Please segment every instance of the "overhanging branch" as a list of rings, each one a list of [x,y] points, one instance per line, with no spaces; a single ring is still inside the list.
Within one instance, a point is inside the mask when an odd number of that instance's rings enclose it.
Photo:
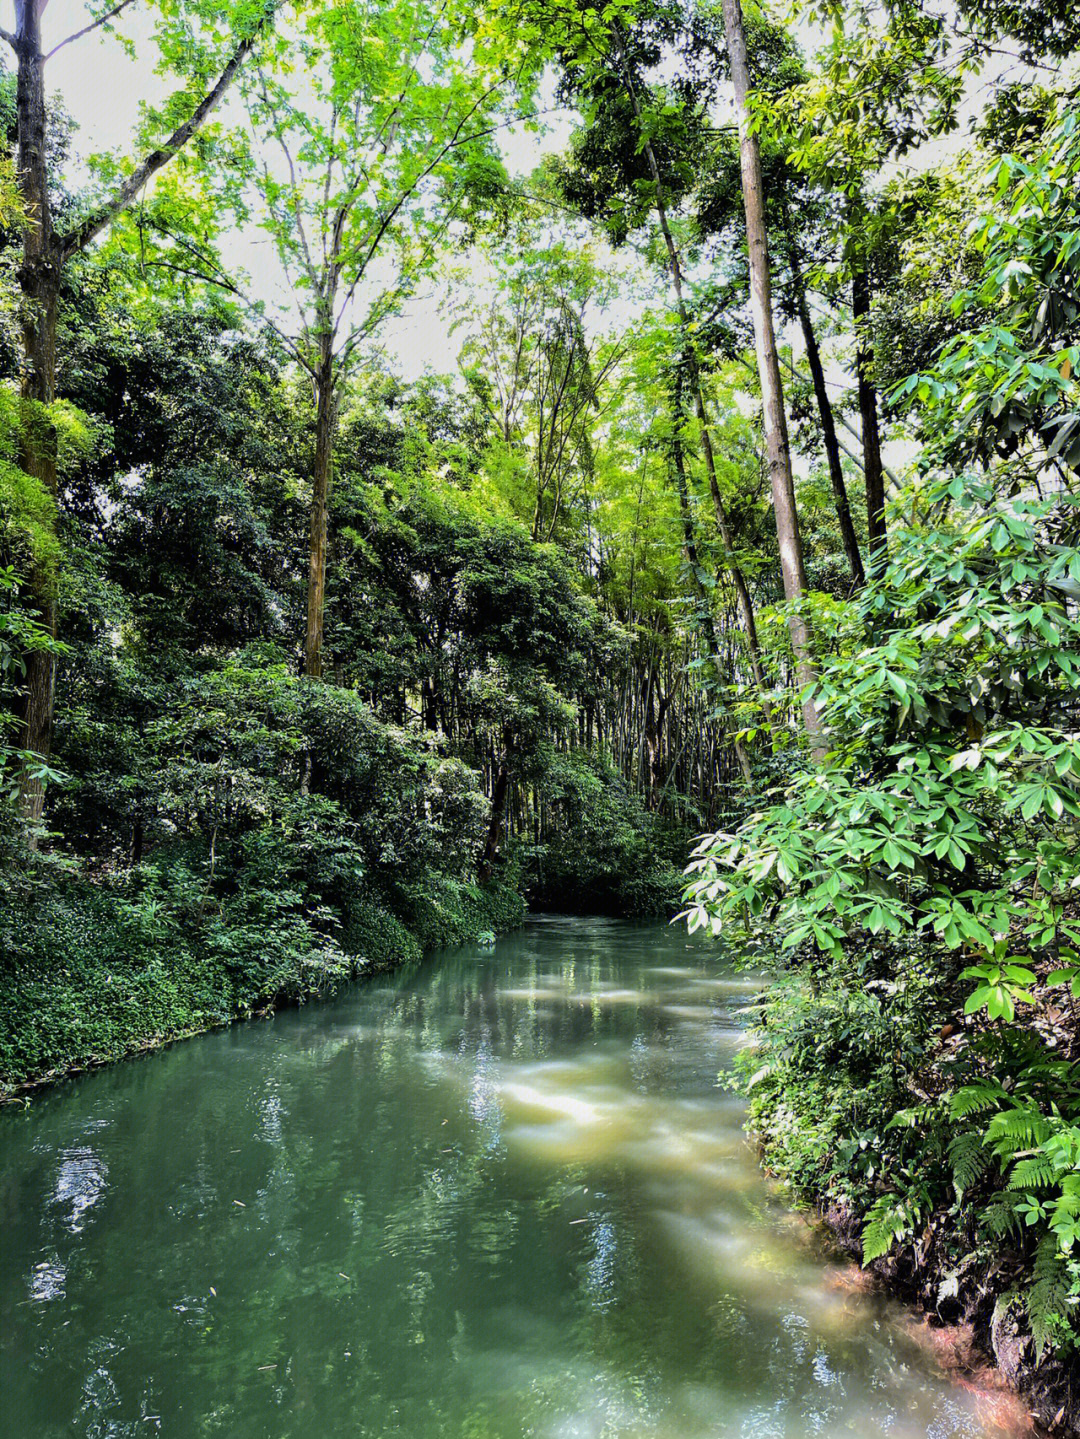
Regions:
[[[204,96],[190,117],[173,131],[163,145],[151,152],[114,193],[57,243],[63,261],[87,247],[108,224],[131,204],[150,179],[170,161],[189,141],[222,99],[246,58],[269,23],[274,10],[268,6],[264,17],[252,34],[240,42],[214,85]]]
[[[57,52],[112,20],[130,4],[133,0],[121,0],[113,8],[84,27],[56,44],[43,58],[46,61],[53,57]]]

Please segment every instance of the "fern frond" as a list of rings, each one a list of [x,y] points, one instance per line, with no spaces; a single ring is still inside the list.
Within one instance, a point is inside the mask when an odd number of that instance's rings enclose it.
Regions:
[[[1050,1133],[1048,1122],[1037,1111],[1017,1106],[1001,1111],[993,1116],[988,1125],[984,1137],[985,1143],[991,1146],[1002,1161],[1007,1163],[1021,1151],[1038,1149]]]
[[[1058,1167],[1047,1155],[1039,1154],[1032,1157],[1017,1160],[1008,1176],[1007,1187],[1011,1190],[1045,1188],[1055,1183],[1059,1173]]]
[[[1069,1287],[1069,1279],[1066,1261],[1060,1252],[1056,1236],[1052,1233],[1044,1236],[1037,1249],[1033,1267],[1033,1282],[1025,1297],[1025,1305],[1039,1361],[1053,1338],[1055,1322],[1059,1323],[1065,1319]]]
[[[953,1180],[957,1191],[961,1195],[980,1179],[989,1167],[991,1155],[982,1142],[982,1136],[976,1132],[966,1131],[955,1135],[948,1145],[948,1156],[953,1172]]]
[[[993,1237],[1001,1238],[1010,1233],[1019,1233],[1023,1227],[1016,1210],[1017,1196],[1009,1193],[998,1193],[982,1211],[980,1217],[982,1223]]]
[[[953,1119],[963,1119],[975,1114],[985,1113],[1007,1098],[1006,1092],[998,1081],[984,1081],[965,1086],[956,1091],[950,1099],[950,1114]]]
[[[886,1254],[895,1243],[911,1235],[922,1211],[920,1201],[911,1195],[903,1198],[895,1194],[886,1194],[878,1198],[867,1212],[862,1235],[864,1265]]]

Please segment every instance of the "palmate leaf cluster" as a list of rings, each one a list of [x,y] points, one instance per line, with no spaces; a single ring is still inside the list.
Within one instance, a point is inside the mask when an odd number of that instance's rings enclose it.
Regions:
[[[1037,153],[997,164],[992,213],[974,227],[984,274],[956,308],[975,323],[947,342],[933,367],[904,382],[927,443],[914,480],[893,507],[888,560],[851,608],[847,625],[828,631],[829,609],[817,607],[824,652],[818,695],[829,737],[825,763],[805,767],[734,831],[705,836],[692,859],[687,897],[691,927],[777,935],[794,979],[770,1010],[763,1040],[771,1065],[753,1093],[754,1114],[774,1144],[793,1091],[809,1091],[826,1109],[787,1126],[794,1181],[839,1186],[864,1217],[867,1260],[934,1229],[934,1215],[957,1205],[955,1227],[974,1246],[1005,1237],[1019,1256],[1019,1288],[1038,1351],[1069,1339],[1080,1291],[1080,1258],[1073,1258],[1080,1210],[1080,1119],[1074,1070],[1042,1044],[1062,1045],[1055,996],[1079,993],[1080,909],[1080,511],[1076,487],[1076,302],[1080,262],[1078,114],[1066,105]],[[926,1026],[893,997],[897,1052],[883,1060],[860,1034],[847,1032],[832,1059],[840,1077],[830,1093],[798,1047],[781,1045],[773,1025],[801,1013],[805,1027],[835,1034],[836,1008],[883,984],[905,993],[917,982],[930,1009]],[[874,1182],[844,1155],[848,1136],[877,1102]],[[913,1124],[924,1152],[916,1165],[902,1117],[914,1092],[922,1096]],[[873,1078],[865,1095],[857,1095],[860,1067]],[[1036,1023],[1043,1039],[1015,1043]],[[930,1026],[959,1037],[943,1047]]]

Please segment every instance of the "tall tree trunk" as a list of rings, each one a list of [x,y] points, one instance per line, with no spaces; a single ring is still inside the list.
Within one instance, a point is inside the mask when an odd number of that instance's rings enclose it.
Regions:
[[[799,256],[798,245],[785,194],[783,208],[793,295],[807,353],[807,360],[820,419],[834,504],[844,549],[855,586],[862,587],[865,582],[865,571],[851,514],[849,500],[843,474],[841,456],[832,405],[828,393],[819,349],[811,318]]]
[[[718,528],[725,551],[727,570],[735,591],[737,611],[745,638],[754,681],[759,691],[764,696],[766,685],[752,600],[746,579],[734,556],[734,537],[729,524],[718,482],[714,454],[703,391],[695,362],[694,400],[705,467]],[[680,306],[686,323],[686,313],[680,295]]]
[[[310,526],[309,563],[304,672],[308,677],[322,676],[326,568],[327,560],[328,508],[335,415],[334,377],[329,330],[320,338],[320,358],[315,379],[316,399],[316,425]]]
[[[20,465],[53,497],[57,489],[57,445],[55,428],[41,408],[55,400],[57,314],[62,263],[53,235],[46,155],[46,115],[40,23],[43,0],[16,0],[17,79],[17,136],[19,188],[26,215],[22,262],[19,269],[23,358],[20,387],[23,404]],[[55,680],[55,657],[50,653],[32,650],[25,658],[25,700],[22,746],[44,760],[50,754]],[[54,637],[57,623],[55,576],[50,566],[35,561],[28,579],[41,626]],[[23,817],[35,826],[42,816],[44,792],[42,781],[24,770],[19,781]]]
[[[750,80],[740,0],[722,0],[729,61],[735,92],[740,144],[740,160],[749,262],[751,303],[762,401],[768,466],[785,594],[790,603],[805,596],[807,585],[795,498],[781,377],[772,315],[770,270],[759,143],[751,124],[747,102]],[[817,747],[821,728],[817,708],[808,690],[817,680],[810,626],[805,616],[793,611],[788,620],[798,682],[804,693],[802,706],[805,729]]]
[[[721,654],[720,638],[708,591],[701,579],[701,562],[696,540],[681,441],[676,430],[672,446],[672,459],[676,480],[683,531],[685,553],[702,609],[711,659],[719,687],[720,702],[723,706],[723,692],[729,677],[725,674]],[[737,761],[745,783],[750,787],[753,779],[753,770],[749,755],[738,733],[737,727],[732,728],[732,742]]]
[[[635,116],[654,187],[654,207],[664,242],[687,354],[692,363],[694,401],[704,462],[718,527],[725,550],[725,565],[735,591],[737,608],[754,680],[759,692],[764,696],[766,685],[752,600],[745,577],[735,558],[734,540],[718,483],[711,433],[700,376],[690,337],[690,314],[684,298],[681,262],[669,222],[662,180],[656,155],[644,124],[640,105],[626,61],[621,32],[617,24],[614,33],[627,93]]]
[[[478,868],[478,877],[483,884],[491,880],[499,853],[502,833],[506,815],[509,791],[511,743],[510,735],[504,735],[503,747],[499,757],[493,789],[488,832]]]
[[[665,780],[663,754],[663,733],[665,721],[670,702],[670,696],[665,696],[660,689],[660,676],[658,666],[650,666],[645,684],[644,710],[645,772],[644,776],[647,808],[659,810],[665,788]]]
[[[852,310],[856,331],[856,364],[864,462],[864,476],[867,506],[870,568],[874,568],[885,552],[887,537],[885,514],[885,491],[879,427],[876,390],[870,379],[873,357],[867,327],[871,306],[871,291],[868,273],[863,262],[857,259],[852,272]]]

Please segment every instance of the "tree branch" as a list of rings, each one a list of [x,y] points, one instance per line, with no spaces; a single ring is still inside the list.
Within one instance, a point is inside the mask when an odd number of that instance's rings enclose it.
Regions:
[[[263,18],[252,34],[240,42],[215,84],[204,96],[189,119],[176,128],[163,145],[151,152],[121,186],[93,212],[57,243],[61,256],[65,261],[84,248],[120,213],[128,207],[150,179],[170,161],[198,130],[223,97],[244,61],[269,23],[273,10],[269,5]]]
[[[170,230],[160,223],[151,223],[151,228],[165,236],[192,258],[192,264],[179,264],[165,257],[139,260],[140,269],[158,268],[195,279],[235,297],[258,322],[273,331],[292,359],[311,375],[312,368],[295,340],[266,314],[264,308],[224,271],[214,257],[194,245],[185,237]]]
[[[110,21],[131,4],[133,0],[121,0],[109,11],[78,31],[68,36],[57,44],[43,56],[44,61],[49,60],[60,50]]]

